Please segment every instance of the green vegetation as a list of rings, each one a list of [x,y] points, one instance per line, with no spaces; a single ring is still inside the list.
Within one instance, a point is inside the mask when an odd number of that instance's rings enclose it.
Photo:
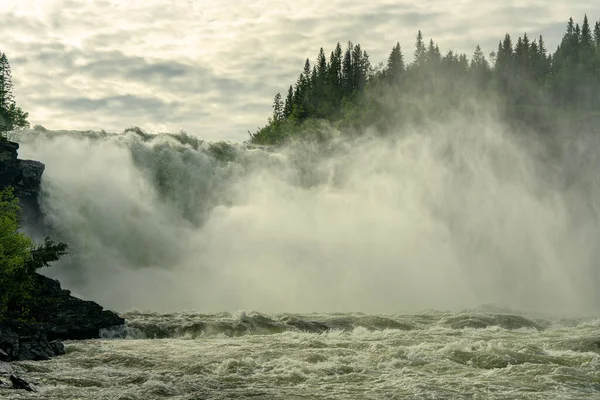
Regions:
[[[599,126],[589,122],[599,119],[600,93],[600,20],[592,28],[586,15],[581,26],[570,19],[561,42],[554,54],[549,55],[542,35],[532,40],[525,34],[515,42],[508,33],[487,60],[479,45],[469,61],[466,55],[448,51],[444,56],[432,39],[426,43],[420,30],[417,35],[412,63],[407,63],[399,42],[394,46],[385,65],[371,66],[368,54],[357,44],[349,43],[343,52],[339,42],[327,61],[322,47],[313,68],[308,58],[295,84],[289,87],[284,100],[280,93],[275,95],[272,114],[266,126],[250,134],[251,142],[258,144],[279,144],[309,135],[313,138],[322,139],[326,137],[322,122],[339,129],[346,135],[360,134],[368,127],[382,135],[400,127],[418,124],[424,121],[441,121],[450,114],[459,112],[463,115],[476,111],[476,104],[491,104],[510,122],[520,128],[544,132],[560,129],[559,123],[587,121],[588,126]]]
[[[29,127],[29,123],[27,119],[29,115],[16,105],[14,98],[11,71],[9,63],[6,54],[0,51],[0,139],[4,139],[6,136],[6,132],[18,128],[24,128]]]
[[[18,199],[14,196],[12,186],[0,191],[0,321],[16,319],[27,320],[29,316],[29,310],[36,300],[33,294],[33,279],[35,271],[42,267],[47,267],[52,262],[57,260],[66,253],[68,245],[61,243],[56,244],[46,237],[44,244],[40,245],[35,244],[32,239],[19,231],[19,220],[20,208]]]

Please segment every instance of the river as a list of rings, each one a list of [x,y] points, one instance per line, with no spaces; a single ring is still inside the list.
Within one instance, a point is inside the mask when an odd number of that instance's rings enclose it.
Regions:
[[[376,315],[344,313],[336,314],[284,314],[268,315],[255,312],[224,313],[220,314],[130,312],[125,315],[129,323],[125,329],[103,333],[103,339],[66,342],[66,355],[42,362],[20,362],[3,366],[4,372],[11,370],[32,383],[38,391],[34,393],[4,389],[0,393],[7,399],[226,399],[235,398],[275,399],[600,399],[600,319],[545,318],[493,312],[475,312],[451,313],[430,311],[416,314]]]

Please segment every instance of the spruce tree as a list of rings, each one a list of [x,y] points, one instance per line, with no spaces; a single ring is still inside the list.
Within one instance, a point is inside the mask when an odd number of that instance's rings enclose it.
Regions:
[[[283,111],[283,116],[286,120],[290,116],[292,112],[293,102],[293,88],[291,84],[289,87],[287,96],[285,100]]]
[[[415,67],[420,68],[424,66],[426,59],[427,50],[423,40],[422,32],[419,30],[417,35],[414,56],[414,61],[413,63]]]
[[[438,64],[441,60],[441,54],[438,46],[434,43],[433,39],[430,39],[430,41],[427,49],[426,58],[427,62],[430,66],[434,66]]]
[[[386,75],[391,82],[399,82],[400,78],[403,74],[405,70],[404,58],[402,52],[399,42],[397,42],[390,54],[388,58],[386,70]]]
[[[477,44],[471,61],[470,68],[476,68],[482,66],[487,65],[487,62],[479,44]]]
[[[304,65],[303,74],[306,81],[310,82],[311,76],[311,69],[310,60],[307,58]]]
[[[353,87],[353,79],[354,75],[352,57],[353,44],[349,41],[343,58],[342,65],[342,75],[341,79],[342,83],[341,85],[342,89],[342,97],[349,95],[352,91]]]
[[[593,40],[592,33],[589,23],[587,15],[587,13],[584,17],[584,19],[581,31],[581,37],[580,41],[581,45],[582,48],[587,49],[591,48],[593,44]]]
[[[540,35],[538,41],[538,50],[540,57],[546,58],[547,56],[547,51],[544,40],[542,35]]]
[[[336,113],[340,105],[342,94],[341,84],[342,70],[342,49],[340,43],[338,42],[335,48],[331,53],[329,62],[327,66],[327,78],[326,80],[327,84],[326,95],[327,101],[331,106],[332,113]]]
[[[28,113],[23,111],[20,107],[17,107],[14,99],[12,79],[10,65],[7,57],[5,53],[0,52],[0,136],[10,129],[21,128],[29,126],[29,122],[27,121]]]
[[[328,68],[328,81],[333,88],[341,86],[342,66],[342,49],[340,43],[338,42],[334,51],[332,51]]]
[[[514,51],[514,55],[515,65],[519,73],[523,75],[530,65],[529,61],[530,53],[530,47],[529,40],[525,32],[523,38],[519,37],[515,46]]]
[[[491,71],[490,66],[483,53],[480,46],[477,45],[474,52],[469,68],[470,75],[473,77],[475,85],[480,88],[486,88],[491,78]]]
[[[283,120],[284,116],[283,106],[281,94],[277,93],[274,98],[273,107],[272,121],[274,122],[278,122],[282,120]]]
[[[356,44],[352,51],[352,76],[351,85],[352,91],[357,90],[362,90],[366,82],[366,75],[364,67],[365,63],[363,57],[363,53],[360,44]]]
[[[320,48],[319,54],[317,60],[317,82],[319,87],[323,87],[325,84],[327,80],[327,73],[328,75],[327,66],[327,62],[323,48]]]
[[[304,74],[300,74],[298,77],[294,88],[293,95],[292,114],[295,114],[299,121],[300,122],[304,118],[305,110],[304,106],[306,93],[306,86]]]
[[[538,68],[536,75],[541,79],[545,78],[550,72],[551,63],[549,58],[544,40],[542,35],[540,35],[537,42],[538,58],[539,61]]]

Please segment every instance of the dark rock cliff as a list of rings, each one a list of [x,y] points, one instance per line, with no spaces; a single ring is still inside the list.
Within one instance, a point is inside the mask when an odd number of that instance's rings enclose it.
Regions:
[[[70,291],[62,289],[58,281],[36,274],[32,294],[35,299],[30,310],[30,316],[37,322],[33,323],[25,323],[18,321],[10,321],[0,324],[0,360],[4,361],[23,360],[44,360],[56,355],[64,354],[64,349],[60,340],[77,340],[98,338],[102,329],[123,325],[125,320],[113,312],[104,309],[95,302],[81,300],[70,295]]]
[[[69,291],[62,289],[59,282],[35,273],[34,286],[31,293],[33,298],[30,309],[30,318],[36,323],[24,323],[20,321],[4,320],[0,325],[0,361],[27,360],[43,360],[56,355],[64,354],[64,349],[60,340],[73,340],[98,338],[102,329],[124,324],[125,320],[113,312],[106,310],[93,301],[85,301],[71,296]],[[40,162],[29,160],[19,160],[17,151],[19,147],[17,143],[0,140],[0,189],[9,186],[13,187],[22,207],[22,221],[25,225],[30,221],[37,222],[42,219],[39,202],[42,175],[46,166]]]
[[[42,175],[45,169],[45,165],[39,161],[18,159],[18,143],[8,141],[0,140],[0,188],[12,186],[21,203],[24,223],[40,221],[42,215],[40,210],[39,197]]]

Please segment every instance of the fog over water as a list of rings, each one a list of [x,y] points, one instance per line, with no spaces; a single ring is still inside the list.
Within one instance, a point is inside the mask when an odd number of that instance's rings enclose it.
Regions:
[[[19,133],[20,157],[44,162],[42,206],[53,239],[68,242],[72,252],[43,273],[59,278],[65,288],[115,310],[143,309],[161,312],[191,310],[206,312],[256,310],[267,312],[349,312],[390,313],[430,309],[455,310],[489,304],[516,310],[568,314],[595,314],[598,309],[600,282],[598,267],[600,142],[587,132],[568,132],[553,138],[516,134],[486,112],[474,117],[457,117],[442,125],[433,123],[385,136],[368,135],[351,140],[331,128],[331,145],[296,143],[280,149],[267,149],[240,144],[216,145],[167,134],[148,138],[133,132],[115,134],[32,130]],[[42,238],[33,226],[26,230]]]

